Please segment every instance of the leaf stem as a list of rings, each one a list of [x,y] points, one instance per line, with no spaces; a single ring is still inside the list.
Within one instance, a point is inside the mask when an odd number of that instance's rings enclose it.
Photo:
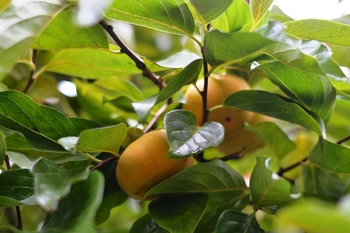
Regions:
[[[280,168],[278,172],[276,173],[280,176],[283,177],[283,174],[299,166],[304,162],[308,160],[307,156],[306,158],[302,159],[302,160],[295,163],[285,168]]]
[[[17,224],[16,228],[20,230],[23,230],[23,226],[22,222],[21,211],[19,206],[15,206],[17,219]],[[5,157],[5,162],[7,169],[7,170],[11,170],[11,167],[10,163],[9,158],[6,154]]]
[[[144,63],[142,59],[129,49],[124,43],[116,34],[113,30],[113,27],[102,20],[102,21],[98,22],[117,44],[120,48],[120,51],[124,53],[131,58],[134,62],[137,68],[141,70],[143,75],[144,76],[151,80],[154,84],[158,86],[160,90],[164,88],[165,87],[165,83],[149,70],[145,63]]]
[[[34,79],[34,74],[35,68],[30,72],[30,76],[26,86],[23,92],[23,93],[27,93],[27,92],[31,86],[34,82],[35,78]],[[32,61],[34,65],[34,68],[36,63],[37,58],[38,50],[34,49],[33,52]]]
[[[146,133],[149,131],[150,131],[157,121],[166,110],[169,105],[172,101],[171,97],[170,100],[169,98],[165,104],[164,102],[164,104],[156,113],[153,117],[149,124],[147,126],[144,130],[143,132]]]
[[[338,145],[342,144],[342,143],[347,141],[350,140],[350,135],[342,139],[335,143],[338,144],[340,144]]]
[[[87,158],[97,163],[101,163],[103,161],[101,160],[100,160],[92,156],[88,153],[83,152],[79,152],[82,154]]]

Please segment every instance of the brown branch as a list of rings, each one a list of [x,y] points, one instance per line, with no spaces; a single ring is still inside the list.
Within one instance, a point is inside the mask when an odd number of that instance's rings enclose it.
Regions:
[[[117,158],[118,157],[112,156],[108,158],[104,160],[103,160],[95,166],[91,168],[90,167],[90,171],[97,169],[102,166],[108,163],[113,161],[113,160]]]
[[[27,92],[31,86],[34,82],[34,74],[35,68],[30,72],[30,76],[26,86],[23,92],[23,93],[27,93]],[[33,52],[32,63],[33,61],[34,66],[34,68],[36,63],[38,50],[34,49]]]
[[[129,49],[124,43],[116,34],[113,30],[113,27],[102,20],[99,24],[104,28],[104,29],[111,37],[117,44],[120,48],[120,51],[130,57],[135,63],[136,67],[142,71],[143,76],[144,76],[151,80],[154,84],[158,86],[160,90],[164,88],[165,87],[165,83],[149,70],[145,63],[144,63],[142,59]]]
[[[170,100],[169,98],[165,104],[164,102],[164,105],[159,109],[150,122],[144,130],[143,132],[146,133],[151,130],[151,129],[155,124],[157,121],[165,111],[169,105],[172,101],[171,97]]]
[[[338,144],[339,144],[339,145],[349,140],[350,140],[350,135],[342,139],[335,143]]]
[[[307,156],[306,158],[302,159],[302,160],[295,163],[285,168],[280,168],[278,172],[276,173],[280,176],[283,177],[283,174],[299,166],[304,162],[308,160]]]

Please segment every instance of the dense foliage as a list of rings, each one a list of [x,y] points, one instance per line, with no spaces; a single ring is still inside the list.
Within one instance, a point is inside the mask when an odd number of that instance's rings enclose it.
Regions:
[[[350,49],[350,22],[348,17],[331,20],[308,19],[295,20],[286,15],[269,0],[189,0],[145,0],[133,1],[111,0],[98,1],[80,0],[2,0],[0,6],[0,232],[8,232],[170,232],[213,232],[217,233],[240,232],[350,232],[349,210],[350,198],[350,155],[349,142],[350,83],[346,75],[350,67],[348,56]],[[235,92],[224,99],[220,106],[248,111],[267,116],[272,120],[253,125],[244,125],[245,129],[261,139],[266,146],[255,151],[241,150],[229,155],[219,152],[216,148],[224,139],[224,128],[219,122],[197,122],[193,113],[182,109],[186,89],[202,78],[205,84],[211,74],[226,74],[241,76],[252,89]],[[196,163],[153,187],[146,193],[145,198],[155,196],[160,198],[140,202],[131,199],[120,189],[115,176],[116,165],[124,150],[144,133],[165,127],[169,146],[168,158],[181,158],[194,156]],[[78,95],[70,96],[59,86],[74,83]],[[205,87],[201,94],[204,102],[213,96],[207,95]]]

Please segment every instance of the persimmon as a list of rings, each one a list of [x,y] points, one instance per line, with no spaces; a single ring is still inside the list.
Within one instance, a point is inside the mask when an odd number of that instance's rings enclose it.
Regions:
[[[125,149],[118,162],[116,169],[116,175],[118,183],[124,192],[133,199],[142,200],[146,192],[154,186],[193,164],[193,157],[191,157],[180,159],[176,159],[166,158],[169,148],[169,147],[165,130],[155,130],[145,134],[133,142]]]

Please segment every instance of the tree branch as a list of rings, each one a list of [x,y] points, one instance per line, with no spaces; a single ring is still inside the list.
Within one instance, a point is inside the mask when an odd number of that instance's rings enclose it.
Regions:
[[[157,121],[165,111],[169,105],[172,101],[171,97],[170,100],[169,98],[165,104],[164,102],[164,105],[159,109],[150,122],[144,130],[143,132],[146,133],[151,130],[151,129],[155,124]]]
[[[26,86],[23,92],[23,93],[27,93],[27,92],[32,84],[33,84],[35,79],[34,77],[34,73],[35,69],[34,69],[30,72],[30,76]],[[34,68],[36,63],[38,50],[34,49],[33,52],[32,63],[33,61],[34,66]]]
[[[120,51],[130,57],[135,63],[136,67],[142,71],[143,76],[144,76],[151,80],[154,84],[158,86],[160,90],[164,88],[165,87],[165,83],[149,70],[145,63],[144,63],[142,59],[129,49],[124,43],[115,33],[113,30],[113,27],[102,20],[102,21],[98,22],[117,44],[120,48]]]
[[[280,168],[278,172],[276,173],[280,176],[283,177],[283,174],[299,166],[304,162],[308,160],[307,156],[306,158],[302,159],[302,160],[295,163],[285,168]]]
[[[341,144],[349,140],[350,140],[350,135],[342,139],[337,142],[336,143],[340,145]]]

